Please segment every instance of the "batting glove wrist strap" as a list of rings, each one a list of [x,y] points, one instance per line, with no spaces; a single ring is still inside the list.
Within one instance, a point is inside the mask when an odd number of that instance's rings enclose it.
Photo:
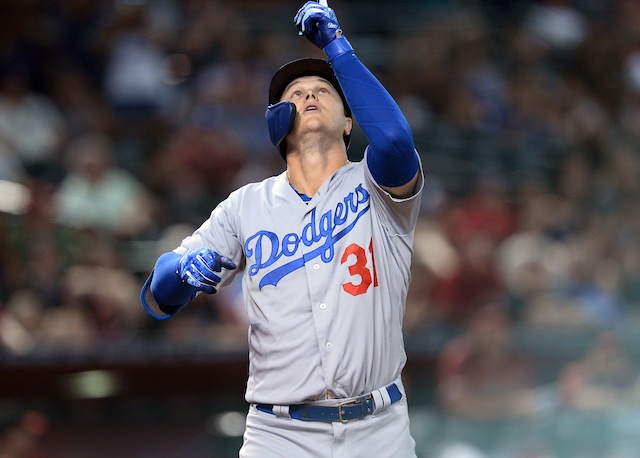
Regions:
[[[324,49],[324,51],[328,57],[328,60],[331,62],[340,56],[344,54],[353,52],[353,48],[350,43],[345,37],[341,35],[337,38],[328,44]]]

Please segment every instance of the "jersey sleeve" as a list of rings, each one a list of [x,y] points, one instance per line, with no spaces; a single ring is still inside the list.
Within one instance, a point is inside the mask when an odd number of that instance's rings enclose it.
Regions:
[[[221,280],[218,287],[222,287],[230,283],[238,271],[242,269],[244,262],[242,246],[237,237],[238,232],[239,216],[235,206],[238,198],[238,192],[231,194],[227,199],[219,204],[212,212],[210,216],[194,233],[184,239],[181,243],[173,252],[180,256],[189,250],[207,247],[232,260],[239,268],[231,270],[224,269],[219,273]],[[160,320],[168,318],[174,315],[186,305],[190,300],[176,306],[166,306],[158,303],[151,290],[151,285],[155,272],[152,271],[142,287],[140,299],[143,306],[151,316]]]
[[[224,286],[231,282],[237,272],[241,270],[244,263],[244,256],[242,246],[238,236],[239,232],[239,213],[237,204],[241,194],[237,190],[214,209],[207,220],[191,235],[185,238],[174,251],[181,255],[190,250],[205,247],[211,248],[218,253],[225,256],[234,262],[239,268],[233,270],[225,269],[219,274],[221,278],[220,286]]]
[[[345,53],[330,62],[354,116],[369,142],[368,153],[366,160],[372,175],[377,183],[388,188],[402,186],[410,182],[415,176],[420,166],[410,126],[399,106],[388,91],[354,53]]]
[[[367,181],[372,192],[372,198],[376,211],[377,217],[381,219],[389,234],[402,236],[410,234],[414,230],[419,216],[421,195],[424,184],[424,178],[421,160],[419,163],[419,176],[416,184],[414,193],[410,196],[405,198],[397,198],[385,191],[373,176],[367,164],[366,159],[370,149],[366,148],[364,160],[360,163],[364,166],[364,174]]]

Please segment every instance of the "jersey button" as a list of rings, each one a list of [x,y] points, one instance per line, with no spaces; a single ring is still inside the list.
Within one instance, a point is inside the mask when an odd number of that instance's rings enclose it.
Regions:
[[[319,270],[320,269],[320,265],[316,263],[316,264],[313,265],[313,269],[315,270]]]
[[[327,342],[326,344],[326,348],[330,350],[333,346],[332,342]]]
[[[321,310],[325,310],[327,306],[325,303],[321,303],[319,306]]]

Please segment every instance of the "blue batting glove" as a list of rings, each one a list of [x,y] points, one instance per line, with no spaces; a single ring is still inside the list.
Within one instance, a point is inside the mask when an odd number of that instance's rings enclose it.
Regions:
[[[201,248],[194,251],[188,251],[181,257],[178,264],[179,268],[178,273],[182,280],[195,288],[208,294],[212,294],[216,292],[216,286],[220,283],[221,278],[217,273],[221,272],[222,268],[231,269],[235,269],[236,265],[229,259],[208,248]]]
[[[337,37],[340,30],[337,18],[333,9],[329,7],[326,1],[317,2],[315,1],[307,1],[299,10],[294,18],[294,22],[298,28],[301,35],[303,34],[316,46],[323,49]]]

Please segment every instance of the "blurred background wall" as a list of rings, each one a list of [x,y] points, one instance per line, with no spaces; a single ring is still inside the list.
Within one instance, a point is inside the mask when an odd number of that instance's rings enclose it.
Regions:
[[[264,117],[269,79],[279,66],[295,57],[323,54],[297,35],[292,19],[302,2],[267,0],[22,0],[0,4],[0,457],[237,457],[247,407],[243,399],[247,371],[246,322],[237,282],[214,296],[203,296],[166,323],[153,321],[144,313],[137,297],[157,255],[175,247],[234,188],[281,172],[285,165],[269,141]],[[396,98],[410,122],[427,173],[406,313],[407,385],[413,430],[419,457],[465,458],[637,457],[640,449],[640,115],[640,3],[634,0],[410,0],[395,2],[335,1],[331,3],[357,53]],[[367,141],[356,128],[350,150],[351,160],[360,160]]]

